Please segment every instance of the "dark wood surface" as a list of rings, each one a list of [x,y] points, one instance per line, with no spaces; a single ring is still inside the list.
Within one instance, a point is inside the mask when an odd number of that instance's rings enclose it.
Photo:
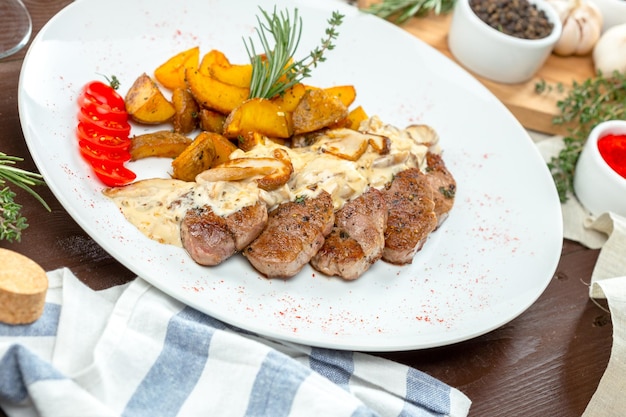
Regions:
[[[580,416],[594,393],[608,361],[612,342],[612,328],[609,313],[588,299],[588,282],[599,252],[587,249],[573,242],[564,241],[560,264],[546,291],[526,312],[502,327],[475,339],[449,346],[418,351],[385,353],[379,355],[417,368],[463,391],[473,401],[470,416]],[[52,212],[48,212],[29,195],[19,192],[17,198],[30,225],[19,243],[0,242],[0,247],[11,249],[30,257],[47,270],[68,266],[84,283],[95,289],[105,288],[131,280],[135,276],[109,255],[84,233],[46,188],[39,187],[38,191],[52,207]],[[17,107],[18,79],[25,50],[0,62],[0,151],[25,158],[20,167],[36,171],[22,134]],[[66,0],[26,0],[26,4],[32,14],[35,33],[55,14],[70,2]]]

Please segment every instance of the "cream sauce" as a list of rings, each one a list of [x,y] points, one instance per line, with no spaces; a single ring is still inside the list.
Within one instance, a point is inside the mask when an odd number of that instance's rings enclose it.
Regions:
[[[355,149],[360,148],[358,140],[367,140],[367,135],[343,138],[351,133],[344,130],[333,131],[321,138],[312,146],[300,148],[288,148],[269,141],[247,152],[236,150],[230,158],[255,157],[272,157],[273,150],[279,147],[289,154],[294,171],[289,181],[276,190],[266,191],[259,188],[253,178],[239,181],[187,182],[170,179],[147,179],[122,187],[105,190],[105,194],[115,202],[127,220],[148,237],[162,243],[181,246],[180,223],[188,209],[209,205],[216,214],[225,216],[261,200],[271,209],[281,203],[303,196],[314,196],[323,189],[332,195],[335,209],[341,208],[346,202],[359,196],[370,187],[381,188],[392,179],[396,173],[411,167],[425,168],[425,156],[428,150],[438,151],[436,133],[427,126],[410,127],[403,130],[382,123],[376,116],[362,124],[361,131],[390,138],[389,154],[381,154],[370,144],[356,160],[344,159],[354,155]],[[332,153],[338,149],[346,151],[347,155],[340,157]]]

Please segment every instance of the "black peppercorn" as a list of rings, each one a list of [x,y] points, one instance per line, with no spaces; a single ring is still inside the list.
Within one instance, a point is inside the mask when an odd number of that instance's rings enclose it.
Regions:
[[[553,31],[553,23],[550,22],[545,13],[527,0],[470,0],[470,7],[475,14],[484,22],[493,28],[508,35],[523,39],[539,39],[547,37]]]

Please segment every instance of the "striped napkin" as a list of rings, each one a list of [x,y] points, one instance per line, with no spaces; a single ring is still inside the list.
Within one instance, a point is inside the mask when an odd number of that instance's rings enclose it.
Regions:
[[[50,286],[43,316],[31,325],[12,326],[0,324],[0,406],[8,416],[62,416],[66,417],[107,416],[426,416],[467,416],[471,401],[461,392],[417,370],[383,359],[362,353],[316,348],[270,340],[229,326],[180,303],[139,278],[127,284],[102,291],[91,291],[66,268],[48,272]]]

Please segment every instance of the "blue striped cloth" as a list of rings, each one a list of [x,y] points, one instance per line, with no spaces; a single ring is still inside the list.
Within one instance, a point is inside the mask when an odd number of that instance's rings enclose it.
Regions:
[[[471,401],[459,391],[415,369],[366,354],[316,348],[270,340],[229,326],[180,303],[139,278],[125,285],[98,292],[90,290],[66,268],[48,272],[50,286],[43,316],[34,324],[22,326],[0,325],[0,406],[10,417],[25,416],[126,416],[130,417],[205,416],[467,416]]]

